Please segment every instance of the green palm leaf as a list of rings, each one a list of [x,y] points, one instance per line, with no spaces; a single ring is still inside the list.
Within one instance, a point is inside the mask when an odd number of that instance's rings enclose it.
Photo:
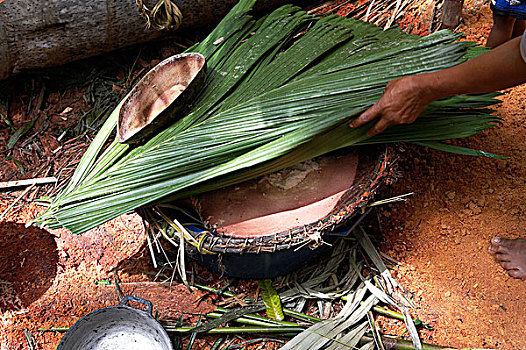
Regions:
[[[261,297],[265,305],[267,316],[272,319],[279,321],[281,321],[284,319],[284,315],[281,302],[279,295],[276,291],[272,286],[272,281],[269,279],[259,280],[259,285],[262,290]]]
[[[64,226],[76,233],[81,233],[130,210],[160,202],[210,190],[259,176],[343,147],[401,141],[425,144],[430,147],[441,148],[437,141],[472,135],[494,125],[499,120],[487,110],[473,110],[496,103],[492,95],[454,97],[433,103],[414,124],[391,127],[383,133],[371,138],[365,135],[368,126],[351,130],[347,125],[349,120],[363,112],[380,97],[387,82],[400,76],[438,70],[458,64],[473,54],[472,44],[455,42],[457,36],[451,32],[441,31],[424,38],[407,35],[396,29],[384,31],[367,23],[334,16],[322,18],[309,15],[297,7],[284,6],[259,19],[252,18],[249,13],[254,4],[253,0],[242,0],[204,41],[191,49],[206,56],[208,69],[204,87],[193,103],[191,110],[143,145],[135,148],[114,141],[102,152],[114,129],[122,102],[111,115],[84,156],[68,186],[54,199],[46,213],[34,221],[52,228]],[[445,150],[468,154],[477,154],[449,146],[442,146]]]

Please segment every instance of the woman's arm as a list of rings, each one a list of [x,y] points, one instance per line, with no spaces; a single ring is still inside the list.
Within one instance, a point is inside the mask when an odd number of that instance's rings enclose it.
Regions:
[[[504,89],[526,82],[526,63],[521,54],[520,46],[521,38],[519,37],[473,59],[451,68],[436,72],[404,77],[389,82],[382,97],[370,108],[350,123],[350,127],[357,127],[378,118],[377,122],[367,133],[371,136],[383,131],[388,125],[412,123],[422,112],[429,103],[444,97],[461,94],[473,94],[490,92]]]

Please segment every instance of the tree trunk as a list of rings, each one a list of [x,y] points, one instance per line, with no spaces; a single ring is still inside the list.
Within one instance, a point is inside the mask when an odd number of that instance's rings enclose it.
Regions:
[[[464,0],[444,0],[442,11],[442,28],[455,29],[460,23],[461,18],[462,14],[462,11]]]
[[[134,44],[145,42],[159,37],[165,34],[151,29],[146,29],[146,22],[138,13],[135,0],[6,0],[0,3],[0,81],[25,69],[41,68],[59,65],[72,61],[92,56]],[[233,0],[179,0],[175,2],[183,14],[181,30],[186,30],[219,22],[237,1]],[[281,0],[261,1],[260,9],[273,7],[291,1]],[[144,4],[151,8],[158,0],[145,0]]]

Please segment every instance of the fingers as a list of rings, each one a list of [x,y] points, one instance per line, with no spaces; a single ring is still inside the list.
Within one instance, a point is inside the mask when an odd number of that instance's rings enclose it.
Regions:
[[[349,122],[349,126],[355,128],[363,125],[379,117],[380,117],[379,121],[370,129],[366,132],[368,136],[373,136],[385,130],[389,125],[393,124],[390,118],[386,117],[380,103],[376,103],[357,118],[350,123]]]
[[[392,123],[389,119],[385,118],[381,118],[374,126],[367,131],[367,135],[369,136],[373,136],[384,131],[388,126],[392,124]]]
[[[380,111],[378,107],[378,104],[375,104],[372,106],[358,117],[349,123],[349,127],[355,128],[363,125],[376,118],[380,115]]]

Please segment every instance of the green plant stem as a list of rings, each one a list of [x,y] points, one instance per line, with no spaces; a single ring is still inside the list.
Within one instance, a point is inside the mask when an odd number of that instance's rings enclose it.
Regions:
[[[242,318],[244,323],[246,319],[247,323],[245,324],[251,324],[247,322],[252,322],[261,323],[261,325],[272,326],[287,326],[298,327],[299,325],[293,322],[281,321],[274,320],[269,318],[253,314],[247,314],[235,321],[242,323],[241,320]],[[219,317],[223,314],[222,313],[230,311],[230,310],[221,307],[217,307],[216,312],[210,313],[206,315],[214,318]],[[258,325],[257,323],[253,325]]]
[[[301,332],[306,329],[302,327],[292,327],[288,326],[280,327],[254,327],[221,327],[212,329],[206,332],[208,334],[228,334],[251,333],[256,333],[260,334],[271,333],[281,334],[284,333],[297,333]],[[191,333],[194,327],[176,327],[165,325],[164,328],[167,332],[182,333]]]
[[[281,327],[270,327],[266,328],[260,327],[224,327],[212,329],[207,332],[207,334],[238,334],[243,333],[272,334],[294,334],[299,333],[305,330],[303,327],[298,327],[285,326]],[[385,336],[381,336],[384,345],[388,345],[390,350],[414,350],[413,344],[409,341]],[[167,332],[180,333],[191,333],[195,327],[179,327],[168,325],[164,325],[163,327]],[[457,350],[453,348],[423,343],[423,350]],[[39,328],[38,331],[47,332],[53,331],[56,332],[67,332],[70,327],[52,327],[47,329]],[[360,341],[360,345],[373,341],[373,338],[369,336],[363,336]]]
[[[381,336],[382,341],[384,345],[385,345],[387,349],[396,350],[414,350],[414,347],[411,341],[407,341],[402,339],[395,338],[383,336]],[[452,350],[456,350],[456,348],[453,348],[436,345],[423,343],[423,350],[446,350],[450,349]],[[373,337],[367,335],[362,337],[359,343],[361,346],[369,342],[373,341]]]
[[[222,291],[215,288],[204,285],[198,284],[199,283],[195,283],[191,286],[193,286],[203,291],[205,291],[218,295],[223,295],[228,297],[232,297],[236,295],[235,294],[231,292],[227,291]]]
[[[304,321],[312,323],[317,323],[322,321],[322,319],[308,315],[284,308],[283,310],[284,314],[290,317]]]
[[[278,327],[281,325],[273,323],[272,323],[266,320],[261,320],[254,318],[250,317],[246,317],[249,315],[245,315],[244,317],[241,317],[234,320],[236,322],[243,324],[255,326],[266,327]],[[206,316],[212,318],[216,319],[219,318],[224,315],[222,312],[213,312],[206,314]],[[280,326],[290,327],[291,325],[286,324],[288,325],[282,325]],[[298,325],[294,323],[294,326],[298,327]],[[252,315],[250,316],[254,316],[256,315]]]
[[[298,333],[304,330],[300,327],[273,327],[269,328],[253,327],[223,327],[213,329],[207,332],[209,334],[227,334],[250,333]],[[384,336],[381,336],[382,342],[392,350],[415,350],[412,342],[401,339]],[[179,327],[163,326],[167,332],[184,333],[188,333],[192,331],[193,327]],[[454,350],[457,348],[454,348],[437,345],[423,343],[423,350],[447,350],[449,349]],[[360,345],[373,341],[371,336],[366,335],[361,338]]]
[[[312,323],[317,323],[321,321],[321,319],[311,316],[300,313],[289,309],[283,308],[284,314],[290,317],[298,319],[304,321]],[[223,295],[227,297],[234,297],[235,295],[234,293],[227,291],[221,291],[212,287],[207,286],[195,283],[194,282],[193,286],[201,290],[209,292],[218,295]],[[220,311],[220,308],[216,309]]]
[[[376,306],[372,308],[376,313],[389,317],[403,321],[405,320],[403,315],[395,311],[384,308],[382,307]],[[423,323],[423,321],[417,318],[414,318],[413,321],[416,327],[420,326],[426,329],[432,330],[433,328]]]
[[[66,332],[71,328],[69,327],[52,327],[50,328],[38,328],[37,330],[41,332]]]
[[[322,319],[294,311],[289,309],[283,308],[283,311],[285,315],[296,319],[312,323],[317,323],[323,320]],[[404,315],[395,311],[384,308],[378,306],[374,306],[373,310],[379,314],[399,320],[404,321],[405,319]],[[221,291],[217,289],[207,286],[198,284],[194,284],[193,286],[204,291],[210,292],[216,294],[220,294],[229,297],[233,297],[235,294],[228,291]],[[431,329],[431,327],[427,326],[419,319],[414,319],[415,326],[421,326],[427,329]],[[268,319],[263,317],[254,315],[249,316],[255,316],[265,321],[279,323],[277,321]],[[289,322],[283,323],[283,321],[278,324],[285,325],[292,326],[296,324]],[[217,311],[225,312],[228,310],[221,308],[217,308]],[[341,300],[346,300],[345,295]],[[245,315],[246,317],[250,315]]]
[[[403,315],[402,314],[395,311],[380,307],[376,306],[372,308],[375,312],[381,315],[393,318],[399,320],[404,321],[405,319]],[[416,321],[415,324],[416,326]]]
[[[374,306],[373,309],[375,312],[384,316],[390,317],[398,320],[405,321],[405,319],[404,315],[398,312],[385,308],[378,306]],[[427,329],[432,329],[432,327],[425,325],[422,320],[418,319],[412,319],[416,326],[421,326]],[[342,296],[342,300],[346,301],[347,300],[346,296]]]

